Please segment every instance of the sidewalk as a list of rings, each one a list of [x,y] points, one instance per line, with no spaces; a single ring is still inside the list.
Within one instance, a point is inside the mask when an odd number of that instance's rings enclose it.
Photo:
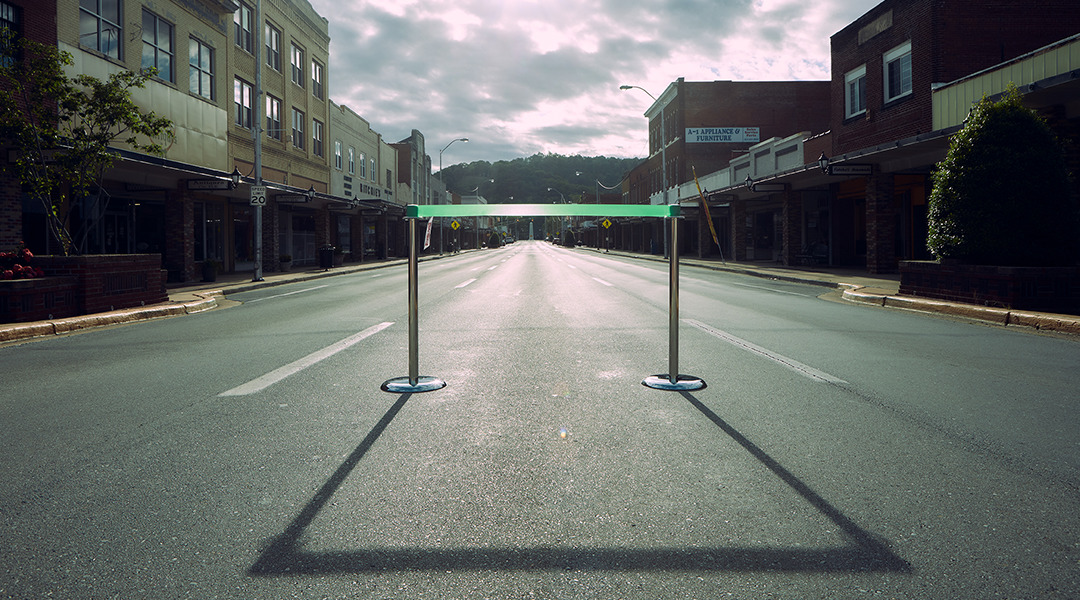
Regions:
[[[899,274],[872,275],[856,269],[784,266],[768,262],[724,262],[716,258],[702,259],[680,256],[680,266],[706,268],[783,281],[815,285],[837,290],[846,301],[889,308],[941,314],[987,322],[1003,326],[1027,327],[1045,331],[1080,335],[1080,316],[1040,313],[978,306],[899,295]],[[195,313],[217,308],[228,295],[261,288],[407,264],[406,258],[367,261],[330,269],[306,268],[284,273],[264,273],[263,281],[253,281],[251,272],[221,274],[216,282],[188,282],[168,285],[169,303],[45,321],[0,325],[0,344],[53,335],[60,335],[85,329]],[[607,254],[666,263],[662,256],[612,251]],[[421,262],[450,256],[430,254],[420,257]],[[582,247],[578,250],[605,254],[603,250]]]

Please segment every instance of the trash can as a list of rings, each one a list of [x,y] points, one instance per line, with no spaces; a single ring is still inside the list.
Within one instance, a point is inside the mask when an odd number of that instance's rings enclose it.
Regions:
[[[319,268],[327,270],[333,267],[334,247],[330,245],[327,245],[320,248],[318,252],[319,256]]]

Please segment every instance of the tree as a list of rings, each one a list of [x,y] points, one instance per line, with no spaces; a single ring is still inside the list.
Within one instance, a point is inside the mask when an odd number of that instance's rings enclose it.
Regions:
[[[143,112],[131,99],[131,89],[144,87],[146,80],[156,73],[152,69],[139,72],[123,71],[111,74],[106,82],[87,75],[68,76],[63,69],[73,64],[72,55],[55,47],[20,38],[6,46],[17,50],[15,59],[0,64],[0,139],[14,153],[14,160],[4,162],[32,199],[37,200],[44,208],[50,233],[65,255],[79,252],[81,240],[76,239],[72,215],[76,200],[89,197],[96,190],[99,203],[105,195],[101,189],[104,176],[118,155],[113,144],[123,143],[136,150],[152,154],[163,154],[162,147],[153,139],[172,135],[172,122],[151,112]],[[91,214],[104,214],[104,206],[98,206]]]
[[[1073,265],[1077,258],[1078,217],[1076,199],[1072,197],[1064,152],[1048,125],[1033,111],[1023,106],[1019,92],[1012,85],[997,103],[984,98],[974,106],[963,129],[952,138],[946,159],[937,166],[933,175],[933,190],[928,202],[929,235],[928,248],[938,258],[954,258],[977,264],[1041,266]]]

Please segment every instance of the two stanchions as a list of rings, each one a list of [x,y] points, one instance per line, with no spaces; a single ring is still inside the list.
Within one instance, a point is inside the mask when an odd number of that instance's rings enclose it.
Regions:
[[[669,373],[647,377],[641,383],[648,388],[673,391],[691,391],[706,388],[705,382],[700,378],[679,374],[678,363],[679,328],[679,290],[677,221],[679,207],[675,205],[523,205],[438,205],[424,206],[410,205],[405,208],[409,234],[408,310],[409,344],[409,376],[390,379],[382,384],[381,389],[393,393],[418,393],[441,389],[448,384],[440,378],[419,375],[418,345],[418,257],[417,222],[420,218],[452,216],[465,217],[478,216],[594,216],[601,215],[667,218],[670,228],[669,279]]]

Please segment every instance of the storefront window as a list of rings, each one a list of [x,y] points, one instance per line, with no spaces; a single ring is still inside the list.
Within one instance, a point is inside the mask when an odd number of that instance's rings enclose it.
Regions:
[[[346,215],[339,215],[337,218],[337,246],[343,250],[348,251],[352,249],[351,234],[351,218]]]
[[[223,204],[197,202],[194,206],[194,237],[195,245],[194,260],[199,262],[211,259],[221,261],[223,257],[224,241],[224,208]]]

